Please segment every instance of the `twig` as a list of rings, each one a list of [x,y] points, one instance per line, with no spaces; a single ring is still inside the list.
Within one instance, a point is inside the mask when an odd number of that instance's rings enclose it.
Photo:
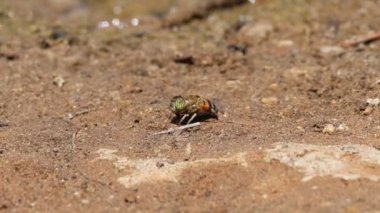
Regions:
[[[376,32],[367,36],[363,36],[363,37],[357,39],[347,40],[342,43],[343,46],[346,47],[351,47],[356,46],[360,44],[364,43],[364,44],[372,42],[380,39],[380,31]]]
[[[83,115],[88,113],[94,110],[92,109],[85,109],[81,111],[77,112],[71,113],[69,113],[67,118],[64,119],[68,121],[69,121],[75,118],[75,117]]]
[[[156,133],[153,135],[158,135],[165,134],[173,132],[177,130],[181,130],[181,131],[185,129],[190,128],[201,125],[201,123],[200,122],[196,122],[196,123],[189,124],[181,126],[177,128],[171,128],[167,130]]]

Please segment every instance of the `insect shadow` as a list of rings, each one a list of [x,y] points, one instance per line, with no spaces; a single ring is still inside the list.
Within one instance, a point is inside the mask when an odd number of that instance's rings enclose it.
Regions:
[[[199,122],[203,122],[208,120],[210,119],[214,119],[218,120],[218,116],[213,114],[207,114],[203,115],[198,115],[193,119],[191,123]],[[181,123],[183,124],[179,124],[181,117],[175,115],[171,117],[170,122],[173,124],[182,125],[187,124],[187,123],[190,119],[191,116],[189,116]]]

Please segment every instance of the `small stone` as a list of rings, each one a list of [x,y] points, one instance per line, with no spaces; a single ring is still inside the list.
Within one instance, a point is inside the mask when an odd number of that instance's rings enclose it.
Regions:
[[[278,91],[279,89],[279,85],[277,83],[273,83],[269,85],[269,89],[271,89],[273,91]]]
[[[256,23],[249,23],[243,26],[239,32],[239,36],[243,38],[243,40],[260,41],[264,40],[265,39],[274,31],[274,27],[271,23],[265,22],[260,22]]]
[[[335,132],[335,128],[333,124],[328,124],[323,128],[322,132],[324,133],[331,134]]]
[[[159,160],[156,164],[157,167],[160,168],[164,167],[165,163],[164,165],[164,162],[160,161]]]
[[[80,197],[81,193],[79,191],[75,191],[74,194],[75,197]]]
[[[32,208],[36,206],[37,204],[37,202],[32,202],[31,204],[30,202],[30,207],[32,207]]]
[[[128,89],[128,93],[139,93],[143,92],[143,89],[137,86],[133,86]]]
[[[370,106],[372,107],[376,107],[380,106],[380,98],[373,98],[375,99],[368,98],[370,99],[367,99],[366,103]]]
[[[73,113],[69,113],[67,117],[69,120],[73,119],[74,118],[74,114]]]
[[[325,55],[338,56],[342,55],[344,53],[344,49],[342,47],[336,46],[323,46],[320,48],[320,52]]]
[[[82,198],[81,203],[85,204],[89,204],[91,202],[87,199],[83,199]]]
[[[209,56],[204,56],[206,57],[201,58],[199,62],[201,64],[199,65],[206,66],[210,66],[214,64],[215,64],[215,62],[213,58]]]
[[[281,47],[290,47],[294,46],[294,42],[291,40],[281,40],[276,42],[276,46]]]
[[[301,132],[305,132],[305,129],[301,126],[298,126],[296,127],[298,131],[299,130]]]
[[[369,115],[373,112],[374,108],[370,106],[367,106],[363,112],[364,115]]]
[[[261,102],[264,104],[270,105],[274,105],[278,104],[278,98],[276,97],[265,97],[261,99]]]
[[[345,124],[343,123],[339,125],[336,129],[338,131],[345,132],[343,131],[348,131],[349,129],[349,127]]]
[[[53,80],[53,83],[59,87],[60,88],[64,85],[65,81],[61,75],[56,76]]]

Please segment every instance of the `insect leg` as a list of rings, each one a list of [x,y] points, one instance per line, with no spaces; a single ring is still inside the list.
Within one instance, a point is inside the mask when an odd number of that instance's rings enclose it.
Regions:
[[[195,112],[189,120],[188,120],[187,124],[191,123],[192,120],[193,122],[193,120],[197,115]]]
[[[178,124],[180,125],[186,118],[187,116],[188,118],[188,114],[185,114],[180,120]]]

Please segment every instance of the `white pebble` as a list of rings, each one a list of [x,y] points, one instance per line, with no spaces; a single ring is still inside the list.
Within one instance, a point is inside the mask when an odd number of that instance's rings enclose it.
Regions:
[[[320,49],[320,51],[322,54],[338,56],[344,53],[344,49],[342,47],[336,46],[322,46]]]
[[[338,131],[348,131],[349,129],[349,127],[345,124],[343,123],[339,125],[336,129]]]
[[[370,99],[366,99],[368,100],[366,101],[369,106],[371,106],[376,107],[380,105],[380,98],[373,98],[375,99],[368,98]]]
[[[323,133],[332,134],[335,130],[335,128],[333,124],[327,124],[323,129],[322,131]]]

